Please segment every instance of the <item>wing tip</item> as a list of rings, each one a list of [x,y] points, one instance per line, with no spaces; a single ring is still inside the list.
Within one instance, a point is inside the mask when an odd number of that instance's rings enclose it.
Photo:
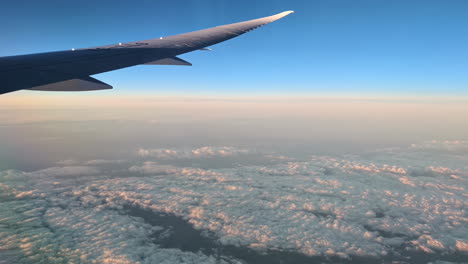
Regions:
[[[285,11],[277,14],[270,17],[272,21],[275,21],[291,14],[295,12],[292,10],[288,10],[290,11]]]
[[[291,10],[287,11],[286,11],[279,13],[276,15],[274,16],[278,16],[283,17],[289,15],[293,13],[295,13],[295,11]]]

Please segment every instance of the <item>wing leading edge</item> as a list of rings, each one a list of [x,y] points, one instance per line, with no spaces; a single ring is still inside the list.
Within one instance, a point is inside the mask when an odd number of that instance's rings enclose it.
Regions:
[[[294,12],[286,11],[275,15],[243,22],[225,25],[178,35],[140,41],[124,43],[81,49],[5,57],[0,57],[0,94],[6,93],[22,89],[48,91],[85,91],[107,89],[111,89],[111,86],[88,76],[100,73],[137,65],[192,65],[189,63],[175,56],[197,50],[206,50],[206,47],[225,41],[282,18]]]

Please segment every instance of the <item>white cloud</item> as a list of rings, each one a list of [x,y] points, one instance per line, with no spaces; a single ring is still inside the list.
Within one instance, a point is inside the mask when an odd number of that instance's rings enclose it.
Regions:
[[[224,147],[214,147],[207,146],[199,148],[190,150],[160,149],[162,148],[154,149],[139,148],[136,152],[138,156],[148,158],[148,157],[160,159],[178,159],[201,158],[228,157],[236,156],[249,153],[249,151],[245,149],[230,147],[222,146]]]
[[[182,153],[180,155],[178,151],[177,151],[169,149],[149,149],[139,148],[137,151],[137,155],[143,157],[149,157],[165,159],[170,158],[176,158],[181,157]]]

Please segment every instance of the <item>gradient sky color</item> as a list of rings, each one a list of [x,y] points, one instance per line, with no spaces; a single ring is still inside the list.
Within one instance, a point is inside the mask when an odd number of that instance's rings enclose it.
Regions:
[[[239,38],[214,46],[212,52],[195,52],[180,56],[193,63],[194,67],[140,66],[97,75],[96,77],[111,84],[121,93],[149,93],[171,95],[261,95],[265,94],[312,95],[318,94],[335,95],[425,95],[468,96],[468,2],[460,0],[448,1],[420,1],[346,0],[320,1],[288,0],[229,1],[225,0],[149,1],[20,1],[2,2],[0,21],[2,28],[2,41],[0,45],[0,56],[5,56],[85,47],[152,38],[176,34],[270,15],[287,10],[296,10],[295,14]],[[97,93],[109,94],[116,90]]]

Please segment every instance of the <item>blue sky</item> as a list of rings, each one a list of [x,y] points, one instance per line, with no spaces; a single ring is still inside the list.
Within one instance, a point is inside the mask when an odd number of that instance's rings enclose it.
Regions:
[[[319,1],[293,0],[229,1],[225,0],[149,1],[9,1],[2,4],[0,20],[3,34],[0,46],[0,56],[68,49],[139,40],[176,34],[270,15],[289,9],[297,12],[279,21],[233,40],[214,46],[211,52],[196,52],[180,56],[193,63],[194,67],[156,66],[140,66],[102,74],[95,77],[111,84],[121,92],[204,95],[285,94],[298,95],[321,94],[374,95],[440,95],[449,96],[468,95],[468,1],[443,1],[323,0]]]

